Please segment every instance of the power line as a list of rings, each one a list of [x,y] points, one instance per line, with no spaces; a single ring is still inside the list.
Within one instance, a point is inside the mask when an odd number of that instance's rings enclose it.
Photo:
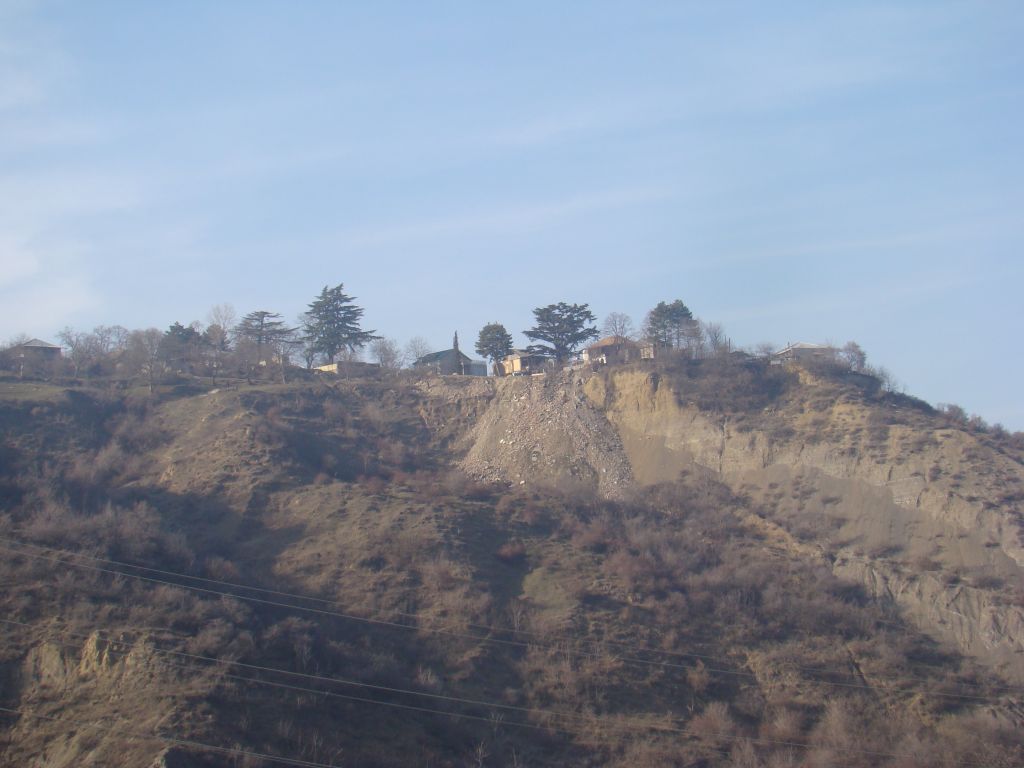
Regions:
[[[224,678],[246,683],[255,684],[357,702],[484,722],[496,727],[509,726],[578,736],[586,734],[563,727],[554,727],[516,721],[496,721],[490,717],[445,711],[394,702],[389,702],[271,681],[224,673]],[[655,724],[617,723],[600,720],[596,716],[572,715],[581,718],[591,717],[593,725],[603,728],[623,731],[623,735],[630,732],[648,731],[700,738],[691,728]],[[807,743],[719,733],[707,734],[723,741],[748,741],[752,743],[777,747],[792,747],[807,750],[817,746]],[[211,658],[207,660],[223,664],[240,666],[334,682],[342,682],[335,679],[292,672],[287,670],[249,665]],[[907,753],[896,753],[850,748],[845,751],[868,756],[892,758],[911,755]],[[434,697],[457,702],[468,702],[489,707],[503,707],[498,703],[473,701],[443,696]],[[195,670],[196,666],[162,661],[163,665],[173,668]],[[394,688],[379,687],[383,690],[414,695],[426,695],[420,692]],[[531,712],[564,717],[564,713],[540,710],[522,710]],[[616,742],[591,742],[592,746],[615,746]],[[155,649],[159,652],[196,658],[202,657]],[[29,624],[4,620],[0,621],[32,628]],[[82,646],[61,641],[64,646],[77,648]],[[130,651],[114,651],[116,655],[127,656]],[[124,641],[107,641],[118,645],[129,646]],[[958,763],[965,766],[981,765],[974,763]]]
[[[0,546],[0,550],[12,552],[31,558],[49,561],[87,570],[208,594],[323,615],[392,628],[419,631],[477,641],[522,648],[531,647],[527,642],[489,637],[443,629],[415,626],[392,621],[291,604],[184,584],[68,561],[54,556],[40,555]],[[901,688],[879,688],[868,684],[837,682],[813,677],[799,681],[803,684],[823,685],[888,693],[919,693],[913,689]],[[623,656],[616,656],[615,660],[627,663],[688,671],[694,667],[675,663]],[[999,697],[939,692],[929,692],[932,696],[982,701],[998,701]],[[759,679],[756,673],[705,667],[706,672],[723,675]],[[568,649],[573,655],[591,658],[602,658],[599,654]],[[53,548],[53,550],[74,556],[74,553]],[[185,578],[193,578],[187,575],[165,572]],[[1002,690],[1016,691],[1003,685]],[[217,584],[216,580],[205,580]],[[647,650],[640,647],[640,652]]]
[[[121,733],[126,741],[132,739],[148,739],[174,745],[238,756],[252,757],[275,763],[306,768],[338,768],[333,765],[254,752],[238,748],[224,747],[191,740],[156,734],[149,734],[117,728],[52,716],[0,706],[0,712],[16,715],[35,718],[82,728],[93,728],[117,736]]]
[[[276,596],[308,601],[328,606],[340,606],[340,602],[324,598],[181,573],[52,547],[47,547],[0,536],[0,541],[24,547],[29,547],[93,561],[168,576]],[[540,632],[467,622],[464,626],[486,632],[502,632],[537,638],[547,645],[559,642],[587,643],[592,646],[611,646],[628,649],[636,652],[707,661],[729,663],[728,658],[692,652],[660,649],[608,639],[558,637],[548,638]],[[341,612],[327,611],[331,615],[350,620],[448,635],[461,638],[524,647],[528,647],[529,643],[467,633],[449,629],[410,625],[379,618]],[[960,681],[957,685],[964,687],[984,688],[1011,693],[1024,694],[1024,689],[1012,686]],[[618,657],[619,661],[649,665],[677,667],[685,670],[690,667],[648,660]],[[756,677],[753,673],[705,667],[706,671],[717,674]],[[867,687],[877,690],[897,691],[901,689],[879,689],[857,683],[849,684],[816,678],[817,683],[839,686]],[[421,618],[418,614],[391,610],[388,615],[417,620]],[[789,665],[790,669],[815,675],[821,673],[817,668]],[[936,681],[929,678],[912,675],[903,675],[909,679],[927,683]],[[258,600],[244,595],[228,594],[227,596],[245,600]],[[304,605],[288,605],[300,610],[317,611]],[[598,653],[584,654],[579,651],[572,651],[577,655],[588,655],[593,658],[599,657]],[[883,623],[901,627],[898,623],[878,620]],[[182,588],[197,589],[187,585],[173,584]],[[844,674],[848,678],[857,679],[855,674]],[[119,572],[122,575],[138,578],[145,578]]]
[[[416,626],[388,620],[351,614],[216,590],[149,577],[117,570],[87,565],[48,555],[36,554],[0,545],[0,550],[11,552],[35,559],[59,563],[73,567],[223,597],[227,597],[282,608],[305,611],[316,614],[391,628],[424,632],[480,642],[528,649],[532,644],[522,641],[490,637],[444,629]],[[809,677],[800,681],[801,684],[821,685],[886,693],[921,693],[910,688],[882,688],[864,683],[850,683]],[[616,655],[615,660],[626,663],[687,671],[694,667],[676,663]],[[981,701],[998,701],[1000,697],[932,691],[928,695],[937,697]],[[759,681],[758,676],[752,672],[705,667],[706,673],[749,678]],[[568,649],[573,655],[591,658],[601,658],[600,654]],[[41,549],[47,549],[75,557],[76,552],[28,545]],[[992,686],[1009,693],[1024,693],[1008,686]],[[185,574],[164,571],[165,574],[187,579],[194,578]],[[208,583],[229,583],[205,579]],[[146,570],[145,566],[128,566]],[[810,671],[805,668],[793,667],[801,671]],[[12,541],[1,536],[0,541]],[[637,648],[642,653],[649,649]],[[102,558],[93,558],[102,562]]]
[[[192,660],[279,674],[322,682],[354,686],[386,692],[418,696],[457,703],[501,709],[536,715],[594,720],[599,716],[522,707],[495,702],[471,699],[381,685],[343,678],[318,675],[224,659],[157,648],[153,648],[157,653],[185,658]],[[0,623],[34,629],[37,625],[6,619],[0,619]],[[115,645],[128,646],[126,642],[105,637],[104,641]],[[68,631],[68,635],[88,639],[88,635]],[[251,678],[236,678],[274,685],[274,683]],[[298,689],[313,693],[312,689]]]

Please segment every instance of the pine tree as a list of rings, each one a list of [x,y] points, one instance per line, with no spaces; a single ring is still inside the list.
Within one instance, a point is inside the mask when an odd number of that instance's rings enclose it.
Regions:
[[[522,333],[532,340],[548,342],[550,346],[542,345],[531,345],[529,349],[533,353],[553,357],[558,363],[562,363],[570,357],[580,345],[598,336],[598,330],[587,323],[593,323],[596,319],[587,304],[569,304],[561,302],[532,310],[536,320],[535,327]]]
[[[658,303],[647,315],[644,325],[644,335],[650,341],[660,346],[669,347],[684,347],[687,343],[687,339],[691,336],[696,325],[691,310],[680,300],[678,299],[669,304],[663,301]]]
[[[319,296],[310,304],[304,320],[303,329],[313,351],[322,355],[332,364],[338,353],[346,348],[352,351],[361,348],[378,337],[374,335],[374,331],[365,331],[360,328],[360,323],[364,310],[354,304],[354,297],[343,294],[343,283],[332,288],[325,286]]]
[[[496,322],[486,324],[481,330],[474,350],[483,357],[488,358],[494,363],[505,358],[512,351],[512,337],[503,325]]]
[[[262,310],[258,310],[245,315],[234,329],[234,333],[236,338],[248,341],[255,345],[257,362],[262,362],[267,360],[266,352],[268,348],[273,349],[279,341],[283,340],[295,330],[287,327],[280,314]]]

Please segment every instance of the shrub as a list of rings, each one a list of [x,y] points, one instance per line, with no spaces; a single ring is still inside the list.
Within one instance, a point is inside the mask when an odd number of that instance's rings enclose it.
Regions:
[[[507,564],[518,564],[525,560],[527,551],[524,543],[520,541],[511,541],[505,543],[499,547],[495,554],[498,559]]]
[[[690,721],[688,730],[692,733],[703,743],[714,748],[719,748],[730,740],[734,734],[736,727],[734,722],[728,711],[728,705],[724,702],[716,701],[708,704],[702,712]]]
[[[387,483],[385,479],[378,475],[373,475],[369,476],[360,476],[359,483],[366,493],[377,496],[383,495],[387,487]]]
[[[687,682],[693,691],[700,696],[707,689],[710,682],[710,675],[702,661],[698,660],[695,665],[687,670],[686,674]]]

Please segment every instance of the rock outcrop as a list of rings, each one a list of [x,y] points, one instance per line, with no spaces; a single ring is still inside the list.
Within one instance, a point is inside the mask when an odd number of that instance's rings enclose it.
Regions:
[[[670,381],[648,370],[624,369],[497,380],[489,404],[468,425],[462,441],[464,470],[480,479],[510,483],[580,484],[610,497],[620,496],[632,485],[673,481],[698,467],[711,471],[746,500],[755,516],[790,534],[794,551],[812,549],[830,562],[836,575],[862,583],[874,597],[895,603],[920,629],[1018,680],[1024,680],[1024,611],[1017,601],[1024,583],[1023,467],[1013,459],[980,443],[976,436],[890,403],[872,402],[855,392],[801,370],[792,394],[757,412],[707,412],[689,401],[684,382]]]
[[[584,395],[582,379],[567,373],[562,375],[502,379],[496,382],[494,400],[465,436],[466,455],[460,464],[466,472],[483,480],[507,482],[513,484],[546,483],[554,486],[572,484],[590,487],[609,497],[617,497],[633,483],[631,466],[618,432],[601,410]]]
[[[1017,496],[1024,485],[1024,466],[981,444],[974,435],[911,417],[889,425],[884,405],[866,403],[802,371],[799,395],[751,419],[727,413],[711,415],[686,402],[686,396],[651,373],[626,370],[586,380],[584,389],[616,427],[638,482],[670,481],[693,464],[713,470],[737,492],[746,494],[767,517],[784,520],[831,551],[835,574],[862,582],[875,597],[894,601],[920,627],[963,652],[989,662],[1016,680],[1024,680],[1024,611],[997,587],[1024,587],[1024,526]],[[816,389],[821,390],[826,406],[809,407]]]

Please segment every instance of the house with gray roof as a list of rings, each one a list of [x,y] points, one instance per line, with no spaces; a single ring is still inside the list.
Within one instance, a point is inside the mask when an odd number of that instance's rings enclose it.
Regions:
[[[413,368],[421,371],[432,372],[438,375],[464,375],[487,376],[487,367],[485,362],[473,360],[460,351],[457,331],[453,340],[453,345],[451,349],[430,353],[416,360],[413,364]]]

